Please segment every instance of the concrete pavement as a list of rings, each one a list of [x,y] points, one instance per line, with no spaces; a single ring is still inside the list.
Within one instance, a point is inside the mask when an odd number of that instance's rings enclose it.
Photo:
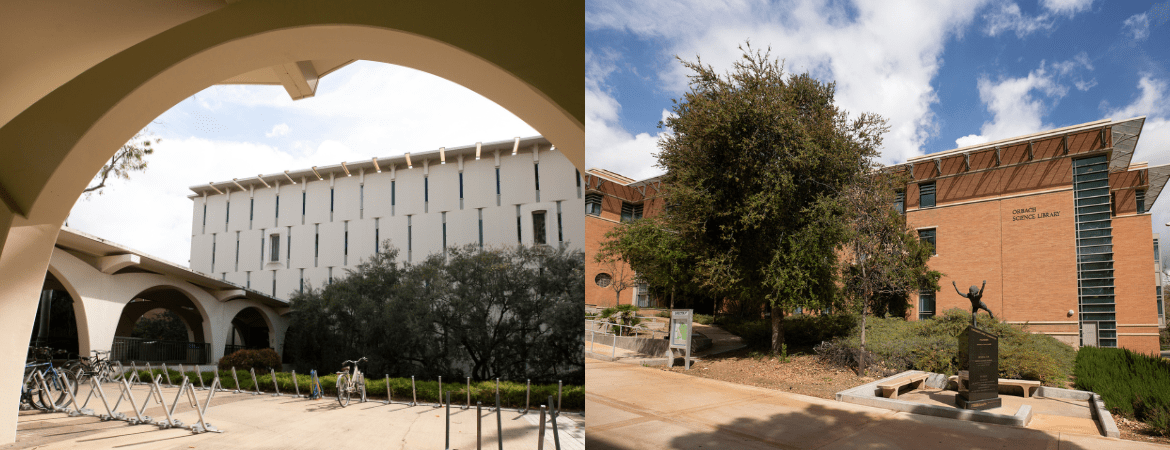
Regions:
[[[904,413],[684,375],[650,368],[586,359],[586,431],[589,449],[759,449],[766,448],[821,449],[885,448],[908,449],[967,448],[978,449],[1167,449],[1165,446],[1057,431],[1044,431],[962,421]]]

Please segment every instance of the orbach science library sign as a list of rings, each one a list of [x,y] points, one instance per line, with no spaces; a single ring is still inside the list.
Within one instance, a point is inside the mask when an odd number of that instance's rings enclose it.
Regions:
[[[1060,217],[1061,211],[1037,212],[1037,207],[1029,207],[1031,208],[1018,209],[1012,210],[1012,221],[1018,221],[1049,218],[1052,217]]]

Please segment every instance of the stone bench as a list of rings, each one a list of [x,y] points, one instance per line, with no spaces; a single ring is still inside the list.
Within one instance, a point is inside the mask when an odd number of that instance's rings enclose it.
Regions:
[[[926,373],[922,373],[900,378],[877,385],[881,390],[882,396],[886,398],[896,399],[900,388],[907,385],[913,385],[913,389],[918,389],[922,388],[924,382],[928,377]]]
[[[1040,381],[1028,380],[1024,380],[1004,379],[1000,378],[997,383],[1000,385],[1017,386],[1022,388],[1024,398],[1030,398],[1034,391],[1038,390],[1041,385]],[[958,388],[962,388],[959,385],[959,376],[949,376],[949,381],[954,382]]]

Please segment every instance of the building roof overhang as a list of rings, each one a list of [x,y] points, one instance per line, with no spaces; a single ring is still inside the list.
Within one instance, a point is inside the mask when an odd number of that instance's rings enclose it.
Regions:
[[[56,242],[56,246],[97,263],[97,269],[107,273],[112,273],[129,268],[169,276],[206,289],[222,301],[226,301],[235,298],[245,298],[273,308],[289,308],[289,302],[230,282],[214,278],[210,276],[107,240],[67,227],[62,227]]]

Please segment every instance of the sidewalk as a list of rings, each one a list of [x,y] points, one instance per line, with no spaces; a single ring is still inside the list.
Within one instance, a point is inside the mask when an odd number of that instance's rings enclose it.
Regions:
[[[903,413],[701,378],[630,365],[586,359],[586,429],[590,449],[741,449],[774,448],[817,449],[890,448],[900,449],[971,448],[1056,449],[1167,449],[1165,446],[1086,435],[1000,426]]]

